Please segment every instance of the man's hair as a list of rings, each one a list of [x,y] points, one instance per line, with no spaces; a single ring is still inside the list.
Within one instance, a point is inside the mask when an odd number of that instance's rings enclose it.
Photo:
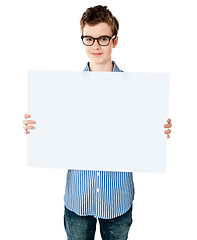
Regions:
[[[118,34],[119,27],[119,23],[116,17],[112,15],[112,14],[107,7],[107,6],[98,5],[98,6],[87,8],[85,12],[83,14],[80,21],[81,32],[83,35],[83,30],[86,24],[94,26],[95,25],[99,23],[107,23],[111,28],[113,36]]]

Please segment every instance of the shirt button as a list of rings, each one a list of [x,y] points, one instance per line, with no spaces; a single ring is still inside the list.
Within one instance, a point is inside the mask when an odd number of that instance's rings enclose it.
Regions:
[[[97,189],[97,192],[99,192],[99,189]]]

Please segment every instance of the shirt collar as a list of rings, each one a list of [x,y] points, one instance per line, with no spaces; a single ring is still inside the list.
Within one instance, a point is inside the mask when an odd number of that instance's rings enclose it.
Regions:
[[[112,72],[121,72],[123,71],[119,69],[119,68],[114,61],[112,61],[113,67]],[[86,65],[86,66],[83,71],[90,71],[89,65],[89,61]]]

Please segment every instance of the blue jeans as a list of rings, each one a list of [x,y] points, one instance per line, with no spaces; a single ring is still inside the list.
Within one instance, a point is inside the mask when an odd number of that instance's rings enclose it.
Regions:
[[[65,207],[64,218],[64,224],[65,230],[67,234],[67,240],[94,240],[94,234],[95,236],[97,218],[93,216],[80,216],[75,213],[71,211]],[[100,225],[100,230],[101,236],[103,240],[113,240],[117,239],[121,240],[125,240],[128,238],[128,234],[130,227],[132,223],[132,205],[131,208],[124,214],[115,218],[111,219],[104,219],[98,218]]]

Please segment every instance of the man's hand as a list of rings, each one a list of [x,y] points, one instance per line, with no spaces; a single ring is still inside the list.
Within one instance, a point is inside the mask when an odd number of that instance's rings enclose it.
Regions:
[[[165,124],[164,127],[165,128],[171,128],[172,127],[171,120],[172,119],[168,119],[167,122],[169,124]],[[171,138],[170,137],[170,135],[168,135],[172,132],[171,131],[170,129],[166,130],[165,129],[164,133],[167,134],[167,139]]]
[[[33,124],[37,123],[33,120],[23,120],[23,123],[26,124],[22,127],[27,130],[25,132],[26,134],[31,133],[26,129],[34,129],[35,127],[31,125],[27,125],[29,124]],[[25,114],[24,116],[26,119],[32,117],[28,114]]]

